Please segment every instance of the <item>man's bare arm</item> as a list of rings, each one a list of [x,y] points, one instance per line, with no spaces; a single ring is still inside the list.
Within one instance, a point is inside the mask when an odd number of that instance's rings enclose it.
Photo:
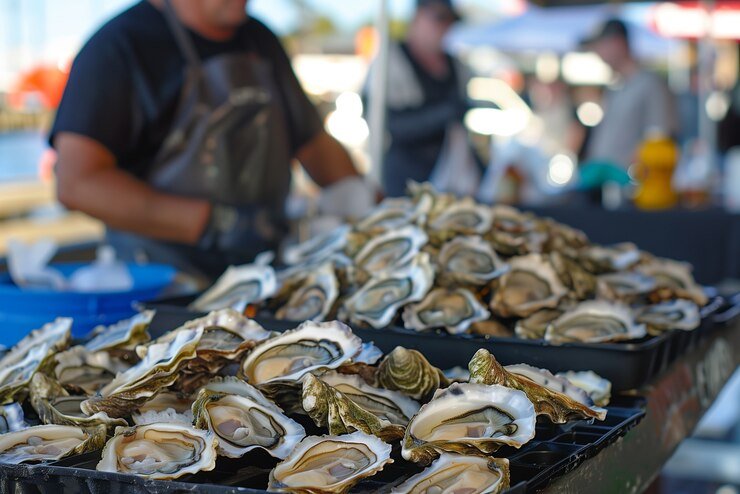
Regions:
[[[297,151],[296,157],[310,176],[319,186],[324,187],[331,185],[345,178],[359,175],[346,149],[337,141],[323,130]]]
[[[210,204],[204,200],[185,198],[159,192],[137,178],[118,168],[115,158],[107,148],[95,140],[75,133],[61,132],[53,139],[58,155],[56,168],[58,200],[68,208],[84,212],[115,228],[162,240],[193,244],[197,242],[209,218]]]

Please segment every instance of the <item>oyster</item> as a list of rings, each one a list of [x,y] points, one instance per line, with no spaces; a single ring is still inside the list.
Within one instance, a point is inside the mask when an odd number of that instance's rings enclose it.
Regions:
[[[54,369],[54,377],[63,385],[73,385],[80,388],[90,396],[113,380],[117,374],[128,370],[131,365],[113,356],[106,351],[90,352],[86,346],[76,346],[55,355],[56,365]]]
[[[140,313],[129,319],[123,320],[111,326],[99,326],[93,330],[93,337],[84,346],[87,352],[93,353],[106,350],[121,349],[129,350],[133,349],[137,345],[149,341],[148,328],[154,316],[154,311],[148,310]]]
[[[363,342],[359,353],[355,355],[352,359],[353,363],[362,364],[372,365],[378,362],[382,358],[383,354],[382,350],[376,346],[375,346],[373,342]]]
[[[535,367],[525,364],[513,364],[504,367],[507,372],[526,378],[557,393],[566,395],[575,401],[589,407],[593,406],[594,404],[589,395],[581,388],[574,385],[564,377],[553,375],[549,370]]]
[[[364,218],[355,225],[355,230],[359,232],[376,232],[396,229],[411,224],[418,224],[424,221],[431,207],[431,199],[425,198],[416,202],[410,200],[406,198],[387,198],[380,203],[377,207]]]
[[[110,428],[128,424],[124,419],[112,419],[104,412],[98,412],[90,416],[85,415],[79,406],[88,396],[76,396],[71,394],[58,382],[38,372],[33,378],[30,387],[30,402],[42,422],[46,424],[68,425],[86,428],[96,427],[102,425]]]
[[[7,404],[22,398],[26,395],[26,388],[35,373],[40,370],[45,372],[53,361],[53,354],[67,347],[70,337],[72,319],[66,318],[58,318],[54,322],[46,324],[41,328],[33,331],[14,346],[0,359],[0,404]]]
[[[354,261],[357,267],[373,275],[405,265],[420,252],[421,248],[427,243],[428,239],[426,234],[416,226],[408,225],[398,229],[389,230],[373,238],[364,245],[356,255]]]
[[[502,275],[508,270],[508,266],[498,257],[489,244],[480,237],[474,236],[457,237],[443,245],[437,258],[437,263],[440,268],[440,275],[443,281],[454,284],[465,284],[482,285]]]
[[[659,333],[663,331],[672,329],[687,330],[692,330],[697,328],[701,323],[701,317],[699,308],[694,302],[684,299],[677,299],[643,307],[637,310],[636,319],[637,323],[645,324],[651,333]]]
[[[569,310],[549,324],[545,334],[545,340],[557,344],[572,342],[595,343],[624,340],[638,339],[646,336],[646,327],[642,324],[636,324],[633,319],[632,311],[625,305],[603,301],[587,301],[579,304],[573,309]]]
[[[340,226],[328,232],[313,237],[299,244],[286,247],[283,253],[283,260],[286,265],[297,265],[316,262],[323,262],[329,255],[342,251],[347,242],[347,236],[352,229],[347,225],[340,225]]]
[[[58,460],[69,455],[78,454],[99,449],[105,441],[106,430],[104,426],[88,429],[65,425],[38,425],[14,432],[9,432],[0,436],[0,463],[13,464]]]
[[[629,302],[638,297],[647,294],[655,288],[656,284],[655,279],[649,276],[636,272],[620,272],[598,275],[599,291],[602,297],[613,300],[621,300]]]
[[[497,385],[453,383],[450,387],[437,393],[434,398],[420,409],[408,426],[402,444],[402,456],[407,460],[423,465],[429,464],[443,452],[449,452],[470,455],[490,454],[506,444],[518,448],[533,438],[535,434],[536,413],[533,405],[523,392]]]
[[[579,251],[579,258],[583,266],[590,271],[597,274],[602,273],[618,271],[623,271],[637,264],[640,260],[640,252],[636,245],[626,242],[610,246],[592,245],[584,248]]]
[[[251,264],[240,266],[230,266],[219,278],[214,285],[194,301],[189,307],[193,310],[202,312],[228,308],[232,308],[242,312],[250,304],[262,301],[272,296],[277,291],[277,281],[276,274],[273,268],[267,265],[257,264]]]
[[[81,408],[86,414],[91,415],[104,410],[110,417],[124,417],[141,405],[163,388],[171,385],[178,379],[180,370],[187,361],[195,357],[197,346],[204,331],[201,327],[191,329],[182,328],[174,332],[174,339],[166,334],[167,340],[162,342],[156,341],[146,346],[146,353],[139,363],[122,373],[92,397],[82,403]]]
[[[482,336],[486,338],[494,337],[499,338],[513,338],[515,333],[505,324],[500,321],[494,319],[484,320],[485,321],[474,322],[470,327],[468,333],[475,335]]]
[[[117,428],[114,436],[106,443],[102,453],[102,457],[96,468],[99,471],[138,475],[155,480],[175,479],[188,474],[215,469],[217,440],[212,432],[197,429],[185,424],[154,423],[140,426]]]
[[[563,311],[558,309],[542,309],[526,317],[517,321],[514,330],[517,337],[524,339],[543,339],[548,325],[563,314]]]
[[[434,279],[434,272],[427,253],[420,253],[406,266],[397,270],[382,273],[377,277],[371,279],[361,288],[346,300],[340,312],[340,318],[356,323],[365,323],[375,328],[381,328],[390,324],[399,308],[407,303],[420,301],[424,297],[431,287]]]
[[[429,219],[427,228],[437,236],[441,234],[443,237],[447,238],[458,235],[480,235],[484,234],[490,230],[493,222],[493,215],[491,210],[487,207],[477,204],[471,198],[464,198],[440,210]]]
[[[346,435],[336,436],[307,436],[294,450],[289,458],[280,463],[271,471],[268,490],[279,492],[304,493],[344,493],[362,479],[373,475],[382,470],[385,465],[394,461],[390,458],[391,446],[374,436],[358,432]]]
[[[584,390],[595,404],[600,407],[604,407],[608,405],[611,393],[611,381],[601,377],[592,371],[568,371],[563,373],[558,373],[557,376],[563,377],[576,386]]]
[[[516,257],[509,260],[510,270],[494,283],[494,293],[490,304],[493,312],[502,317],[526,317],[541,309],[548,308],[555,308],[567,292],[550,263],[546,262],[540,254],[530,254],[526,256]]]
[[[476,494],[497,494],[509,488],[510,480],[509,461],[504,458],[489,458],[477,456],[465,456],[447,453],[442,453],[439,458],[423,471],[413,476],[392,490],[391,494],[430,494],[434,493],[445,494],[463,493]]]
[[[708,299],[702,287],[696,283],[693,277],[691,264],[667,259],[655,259],[636,267],[639,272],[655,279],[658,291],[664,293],[659,293],[661,299],[678,297],[687,299],[692,301],[701,307],[707,304]]]
[[[524,213],[510,206],[502,205],[496,205],[492,207],[493,219],[493,227],[490,233],[486,236],[495,250],[504,255],[511,256],[542,252],[548,237],[546,230],[546,225],[540,225],[535,216],[530,213]]]
[[[330,312],[339,294],[339,287],[332,263],[325,263],[306,276],[299,288],[292,292],[286,304],[279,308],[276,312],[276,318],[281,320],[300,321],[310,320],[319,322],[324,320]]]
[[[548,372],[544,374],[531,372],[532,368],[525,368],[526,374],[522,371],[522,366],[518,366],[517,373],[512,372],[502,366],[491,353],[484,349],[479,349],[468,364],[471,375],[470,382],[491,385],[499,385],[524,392],[532,403],[538,415],[547,415],[553,423],[564,423],[570,420],[586,419],[595,418],[602,421],[606,416],[606,410],[596,407],[591,407],[577,401],[560,391],[552,389],[548,386],[558,387],[563,384],[555,382],[559,379]],[[531,378],[534,377],[541,382],[547,381],[547,385],[540,384]]]
[[[389,390],[398,391],[418,401],[428,401],[436,391],[436,390],[449,384],[441,370],[431,365],[420,352],[398,346],[382,360],[378,367],[376,375],[377,383],[384,388]]]
[[[278,381],[296,381],[309,372],[336,368],[353,358],[361,350],[362,342],[346,325],[337,321],[323,323],[305,322],[297,328],[270,339],[255,348],[242,363],[241,372],[248,382],[257,385]]]
[[[332,371],[321,375],[320,379],[364,409],[380,418],[393,424],[405,426],[419,409],[419,403],[399,392],[372,386],[359,376]]]
[[[406,305],[402,315],[405,327],[419,331],[429,329],[444,328],[451,334],[464,333],[473,322],[486,320],[490,317],[490,313],[476,298],[471,291],[461,288],[453,289],[437,288],[430,291],[422,301],[416,304]]]
[[[10,432],[15,432],[27,428],[28,426],[24,419],[23,409],[19,403],[11,403],[11,404],[0,406],[0,434],[4,434]]]
[[[223,379],[216,378],[198,392],[198,396],[192,407],[196,427],[212,431],[218,440],[218,454],[233,458],[239,458],[253,449],[262,448],[276,458],[284,459],[305,436],[305,430],[301,425],[286,416],[280,408],[263,396],[261,392],[240,379],[231,377]]]
[[[169,423],[178,422],[186,424],[192,424],[194,419],[191,409],[194,399],[188,395],[171,391],[161,391],[152,398],[147,401],[135,412],[131,416],[135,425],[144,425],[159,422],[167,422]]]
[[[549,255],[549,260],[562,283],[572,292],[576,299],[581,300],[593,298],[596,293],[598,285],[597,277],[582,267],[578,261],[560,252],[551,252]]]
[[[302,396],[302,406],[305,411],[319,427],[326,427],[330,434],[337,435],[350,433],[358,431],[374,435],[387,442],[393,441],[403,437],[404,429],[402,425],[392,424],[389,420],[379,417],[356,403],[346,395],[311,374],[307,374],[303,379]]]

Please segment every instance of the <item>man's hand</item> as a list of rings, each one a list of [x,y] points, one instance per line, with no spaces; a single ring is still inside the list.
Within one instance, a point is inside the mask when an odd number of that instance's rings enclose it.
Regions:
[[[111,227],[162,240],[191,244],[197,244],[208,221],[211,207],[207,201],[181,197],[160,192],[119,168],[113,154],[99,142],[78,134],[62,132],[53,139],[58,155],[56,167],[58,200],[67,208],[81,211],[99,219]]]
[[[323,130],[297,151],[296,157],[313,180],[321,187],[326,187],[346,178],[360,175],[356,169],[349,154],[339,142]]]

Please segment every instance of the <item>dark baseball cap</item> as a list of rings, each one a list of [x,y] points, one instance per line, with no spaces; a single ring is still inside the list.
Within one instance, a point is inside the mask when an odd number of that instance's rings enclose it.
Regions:
[[[618,37],[628,41],[628,30],[626,24],[620,19],[616,18],[612,18],[607,20],[596,29],[593,34],[584,38],[581,42],[581,46],[586,46],[607,38]]]
[[[455,8],[453,4],[452,0],[417,0],[416,5],[417,9],[430,6],[437,5],[445,8],[456,21],[462,19],[458,12]]]

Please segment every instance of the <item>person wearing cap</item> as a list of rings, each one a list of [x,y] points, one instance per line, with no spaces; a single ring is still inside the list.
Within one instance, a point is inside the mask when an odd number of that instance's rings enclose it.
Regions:
[[[421,182],[429,180],[441,153],[450,124],[461,123],[467,107],[466,90],[468,74],[464,67],[443,50],[443,39],[453,24],[460,19],[450,0],[417,0],[416,8],[404,41],[390,43],[388,59],[388,75],[386,101],[386,125],[389,141],[382,164],[382,183],[384,195],[392,197],[403,195],[408,180]],[[372,98],[374,94],[370,93],[365,97]]]
[[[585,160],[611,163],[626,170],[633,162],[636,150],[642,141],[650,135],[673,136],[676,132],[673,103],[671,96],[665,84],[657,75],[643,68],[634,56],[631,48],[628,30],[624,22],[618,19],[611,19],[602,24],[594,36],[583,41],[584,47],[595,52],[614,71],[615,81],[606,89],[603,100],[604,115],[602,121],[594,128],[586,145]]]
[[[208,281],[213,279],[231,264],[246,264],[262,251],[275,249],[286,232],[285,202],[290,189],[292,160],[296,158],[318,185],[336,191],[339,196],[353,198],[347,208],[374,201],[375,192],[362,181],[346,150],[324,131],[320,116],[300,86],[280,41],[264,24],[246,14],[247,0],[142,0],[108,22],[85,45],[76,57],[49,139],[59,156],[56,166],[58,197],[63,205],[98,218],[106,224],[106,239],[123,259],[168,263]]]

